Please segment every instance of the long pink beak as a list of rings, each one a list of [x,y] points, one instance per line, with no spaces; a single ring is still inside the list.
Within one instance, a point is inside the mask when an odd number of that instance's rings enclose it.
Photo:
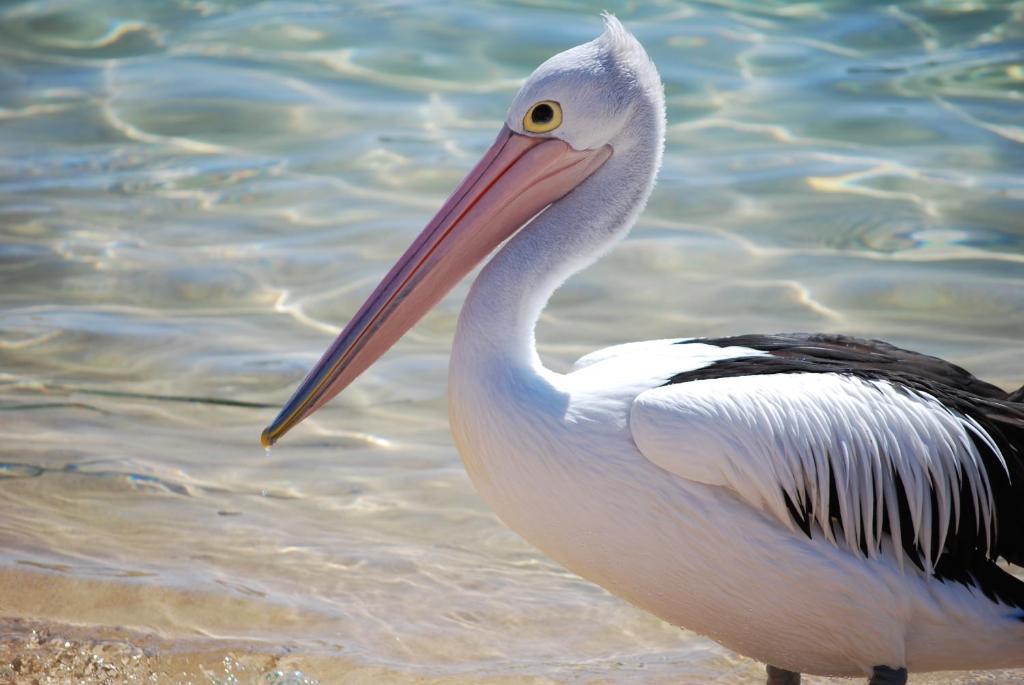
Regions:
[[[398,261],[320,359],[272,423],[262,432],[261,441],[266,448],[348,386],[454,287],[482,259],[544,208],[567,194],[600,167],[612,155],[611,147],[577,151],[560,139],[525,137],[503,127],[493,145]]]

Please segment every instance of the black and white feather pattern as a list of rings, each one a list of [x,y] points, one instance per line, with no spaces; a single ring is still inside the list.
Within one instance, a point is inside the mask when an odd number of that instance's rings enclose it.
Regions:
[[[638,398],[637,424],[656,419],[657,412],[670,405],[675,417],[684,412],[698,442],[701,424],[719,434],[706,437],[719,445],[723,484],[807,535],[819,534],[864,556],[880,555],[888,542],[901,564],[907,559],[932,576],[976,586],[992,599],[1024,609],[1024,584],[996,564],[997,559],[1024,565],[1024,409],[1018,393],[1010,394],[941,359],[903,350],[882,342],[832,335],[791,334],[690,340],[683,343],[752,350],[670,378],[666,388]],[[656,461],[669,450],[641,437],[639,444]],[[744,445],[729,445],[723,434],[744,435]]]

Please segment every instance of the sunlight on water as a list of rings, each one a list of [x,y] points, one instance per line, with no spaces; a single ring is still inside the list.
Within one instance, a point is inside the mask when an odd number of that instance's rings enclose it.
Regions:
[[[503,527],[474,494],[449,438],[445,394],[448,348],[465,283],[350,389],[273,450],[259,451],[258,436],[326,345],[492,139],[519,84],[544,58],[597,35],[602,8],[616,12],[648,48],[666,83],[669,141],[658,187],[639,225],[624,246],[557,292],[537,331],[543,356],[557,370],[596,347],[634,339],[760,331],[829,330],[876,337],[950,359],[1007,388],[1024,382],[1020,353],[1024,324],[1024,3],[1018,2],[600,2],[328,2],[169,0],[135,3],[16,0],[0,3],[0,507],[0,681],[108,683],[579,683],[761,683],[762,666],[639,612],[560,568]],[[1019,673],[923,675],[914,683],[1020,683]]]

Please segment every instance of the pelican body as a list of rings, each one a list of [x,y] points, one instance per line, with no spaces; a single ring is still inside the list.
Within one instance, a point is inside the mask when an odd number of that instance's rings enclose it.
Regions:
[[[1004,568],[1024,561],[1024,391],[1009,394],[947,362],[875,341],[832,335],[799,334],[708,339],[668,339],[619,345],[584,356],[566,375],[545,369],[534,347],[534,327],[544,305],[561,282],[611,249],[630,230],[652,191],[664,144],[665,109],[660,78],[640,43],[608,15],[601,37],[548,59],[518,92],[495,143],[373,292],[261,437],[268,446],[351,383],[479,262],[503,244],[473,284],[459,319],[450,364],[449,399],[451,430],[471,481],[503,522],[562,565],[665,620],[697,632],[768,665],[769,684],[798,683],[801,673],[869,677],[874,685],[905,683],[907,672],[1024,666],[1024,583]]]

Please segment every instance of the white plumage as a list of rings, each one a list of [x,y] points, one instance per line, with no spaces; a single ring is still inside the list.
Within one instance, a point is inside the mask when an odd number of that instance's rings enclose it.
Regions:
[[[913,671],[1008,667],[1024,664],[1024,609],[988,599],[977,587],[939,580],[915,564],[902,562],[904,553],[889,535],[878,536],[876,550],[866,557],[841,534],[836,540],[817,530],[810,539],[795,526],[780,499],[783,487],[800,481],[790,471],[823,465],[801,441],[832,446],[827,430],[853,436],[826,407],[840,405],[853,426],[873,422],[883,434],[903,430],[900,424],[884,427],[871,392],[892,402],[892,413],[913,407],[906,427],[962,437],[968,428],[930,401],[901,397],[898,391],[825,373],[816,385],[794,375],[734,378],[727,389],[710,380],[664,386],[666,378],[681,371],[705,368],[722,360],[764,354],[757,350],[660,341],[620,346],[588,355],[568,374],[520,368],[503,357],[500,344],[463,317],[456,338],[449,390],[453,434],[475,487],[506,524],[566,567],[666,620],[708,636],[741,653],[792,671],[841,676],[870,675],[876,665],[904,666]],[[926,478],[930,449],[922,444],[901,453],[901,468]],[[985,478],[964,450],[944,458],[974,472],[980,483]],[[880,464],[891,458],[861,437],[861,454]],[[801,483],[811,498],[820,498],[816,479]],[[466,309],[475,310],[482,290],[475,284]],[[805,416],[816,399],[824,401],[815,420]],[[844,494],[849,508],[871,496],[865,487],[863,499]],[[922,490],[917,496],[924,513],[929,495]],[[862,466],[851,449],[851,472]],[[880,438],[914,444],[903,435]],[[894,481],[882,479],[890,497]]]
[[[463,309],[453,345],[449,393],[452,433],[473,483],[506,524],[568,568],[670,622],[686,627],[769,664],[769,683],[798,683],[798,672],[870,676],[874,685],[902,684],[910,671],[1024,666],[1024,584],[995,563],[1024,561],[1024,390],[1012,396],[943,361],[873,341],[817,335],[654,341],[616,346],[584,356],[567,375],[545,369],[534,346],[534,326],[547,299],[566,278],[602,255],[629,231],[651,192],[664,145],[665,106],[659,77],[640,44],[609,16],[603,36],[541,64],[516,96],[497,141],[375,290],[262,437],[269,445],[349,384],[491,250],[509,239],[476,279]]]
[[[731,489],[746,502],[770,514],[793,531],[799,532],[787,502],[806,502],[823,537],[857,555],[864,547],[870,557],[880,553],[885,522],[894,538],[901,539],[901,523],[894,474],[902,481],[911,517],[913,540],[921,546],[924,571],[930,573],[945,544],[950,522],[960,520],[961,481],[967,481],[988,551],[993,531],[993,493],[984,464],[971,436],[984,441],[1002,462],[1001,453],[990,436],[970,418],[953,413],[934,398],[913,390],[901,390],[889,383],[833,374],[796,373],[700,380],[651,389],[637,396],[630,415],[630,429],[640,451],[656,464],[683,478]],[[839,522],[832,521],[830,505],[839,505]],[[905,562],[901,545],[893,550],[901,566]],[[829,478],[836,479],[835,493],[830,492]]]

